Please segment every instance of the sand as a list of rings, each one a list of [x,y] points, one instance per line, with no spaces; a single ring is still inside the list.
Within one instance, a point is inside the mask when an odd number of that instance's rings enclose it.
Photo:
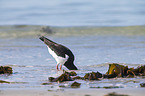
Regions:
[[[121,88],[117,89],[73,89],[57,90],[41,90],[43,89],[39,90],[38,89],[36,90],[32,89],[28,90],[29,89],[23,90],[24,89],[16,90],[0,90],[0,96],[103,96],[108,94],[109,93],[116,92],[114,93],[120,94],[132,96],[145,96],[145,88],[128,88],[130,89],[124,88]]]

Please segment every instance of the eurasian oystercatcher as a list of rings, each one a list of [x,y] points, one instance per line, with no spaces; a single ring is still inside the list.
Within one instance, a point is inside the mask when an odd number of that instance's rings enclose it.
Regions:
[[[74,56],[70,49],[69,49],[66,47],[60,44],[58,44],[54,42],[43,36],[42,35],[39,39],[41,40],[47,45],[49,53],[53,56],[57,63],[56,69],[59,70],[60,69],[61,70],[62,69],[62,65],[66,66],[69,70],[78,70],[76,66],[74,64]],[[60,68],[57,67],[60,65]]]

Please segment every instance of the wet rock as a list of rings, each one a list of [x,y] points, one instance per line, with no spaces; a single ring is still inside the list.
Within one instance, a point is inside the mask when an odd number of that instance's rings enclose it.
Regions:
[[[52,82],[59,82],[68,81],[72,81],[72,78],[71,78],[69,73],[65,71],[62,75],[56,78],[52,77],[49,77],[49,81]]]
[[[106,95],[103,96],[130,96],[128,95],[122,94],[118,94],[114,92],[110,93]]]
[[[91,72],[93,73],[86,73],[84,77],[84,79],[93,80],[100,80],[97,78],[102,78],[102,74],[98,72],[94,73],[96,72]]]
[[[140,85],[141,87],[145,87],[145,83],[141,83]]]
[[[0,66],[0,74],[12,74],[12,68],[8,66]]]
[[[81,83],[75,82],[71,84],[71,88],[80,88]]]

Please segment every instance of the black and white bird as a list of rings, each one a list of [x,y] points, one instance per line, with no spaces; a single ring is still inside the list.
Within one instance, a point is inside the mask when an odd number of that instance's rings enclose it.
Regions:
[[[54,42],[43,36],[42,35],[39,39],[41,40],[47,45],[49,53],[53,56],[57,63],[56,69],[59,70],[60,70],[62,69],[62,65],[66,66],[69,70],[79,70],[77,68],[74,64],[74,56],[72,52],[66,47],[60,44],[58,44]],[[59,64],[60,66],[58,69]]]

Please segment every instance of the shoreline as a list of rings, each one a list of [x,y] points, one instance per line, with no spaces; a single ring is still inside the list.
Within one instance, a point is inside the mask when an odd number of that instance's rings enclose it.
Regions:
[[[17,89],[19,90],[15,89],[5,90],[6,89],[0,90],[0,96],[104,96],[110,93],[114,92],[119,95],[134,96],[144,96],[145,92],[145,88],[119,88],[117,89],[71,89],[57,90],[53,90],[55,91],[51,90],[35,89]]]

